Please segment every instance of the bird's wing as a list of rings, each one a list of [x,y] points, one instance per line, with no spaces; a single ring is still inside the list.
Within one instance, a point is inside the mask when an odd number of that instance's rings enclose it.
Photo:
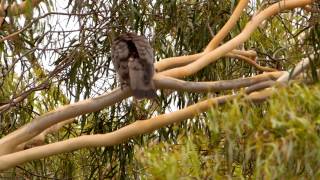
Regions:
[[[153,76],[154,72],[154,57],[153,50],[147,39],[143,36],[137,36],[133,38],[132,39],[133,43],[134,43],[138,53],[139,57],[139,61],[142,65],[143,70],[145,71],[145,75],[144,80],[148,82],[150,81]]]
[[[130,54],[127,43],[123,39],[119,38],[117,38],[113,43],[111,47],[111,52],[112,60],[115,70],[119,76],[119,78],[121,85],[122,86],[126,84],[128,84],[129,80],[128,62],[129,54]]]

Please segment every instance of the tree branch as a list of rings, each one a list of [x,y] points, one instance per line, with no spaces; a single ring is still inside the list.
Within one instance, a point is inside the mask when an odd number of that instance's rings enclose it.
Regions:
[[[129,87],[122,90],[118,88],[110,92],[94,98],[67,105],[45,114],[35,119],[30,123],[8,135],[0,139],[0,170],[4,170],[27,161],[38,159],[52,155],[71,151],[85,147],[110,146],[115,145],[135,136],[150,132],[170,124],[176,123],[195,116],[200,113],[206,111],[214,105],[219,105],[235,98],[238,95],[228,95],[215,98],[211,98],[177,111],[171,113],[159,115],[148,120],[141,121],[139,120],[118,130],[106,134],[88,135],[70,139],[63,141],[37,147],[14,153],[11,153],[20,145],[28,141],[56,124],[61,123],[66,120],[77,116],[83,114],[96,111],[121,101],[131,95]],[[225,44],[206,54],[202,53],[170,59],[166,62],[172,62],[170,66],[156,65],[161,68],[165,67],[169,67],[173,64],[180,66],[184,60],[192,62],[185,66],[161,72],[155,75],[155,81],[158,88],[162,86],[173,87],[172,83],[176,82],[175,88],[179,88],[183,90],[198,91],[207,91],[214,87],[219,89],[219,82],[205,82],[199,83],[182,81],[173,78],[179,78],[187,76],[195,73],[201,69],[234,49],[239,45],[244,42],[263,20],[277,13],[281,10],[290,9],[297,7],[302,7],[312,2],[312,0],[284,0],[269,7],[262,11],[249,22],[240,34]],[[275,88],[268,88],[261,91],[252,93],[248,90],[249,95],[244,97],[247,100],[257,102],[264,100],[274,93]],[[269,74],[282,74],[277,82],[286,82],[291,78],[299,74],[300,72],[308,66],[309,60],[298,64],[296,68],[292,71],[292,77],[290,73],[274,72]],[[247,78],[246,80],[238,84],[239,87],[250,84],[251,79]],[[161,76],[171,76],[172,78],[162,78],[169,83],[161,84]],[[256,80],[263,77],[268,75],[261,74]],[[237,84],[233,85],[229,84],[229,87],[237,87]],[[222,90],[228,86],[220,86]],[[234,79],[230,81],[239,82]],[[181,86],[186,84],[187,88]],[[178,63],[174,62],[179,58]]]
[[[210,82],[193,82],[185,81],[173,78],[160,75],[155,75],[154,80],[155,84],[156,82],[157,87],[161,87],[161,89],[171,89],[179,91],[194,92],[216,92],[224,90],[238,89],[238,88],[250,86],[261,82],[271,80],[275,80],[280,77],[283,73],[284,72],[277,72],[260,74],[252,77],[242,78],[230,80],[225,80]]]
[[[206,48],[205,47],[204,53],[207,53],[211,51],[217,47],[221,42],[229,33],[231,30],[236,24],[239,19],[241,14],[246,7],[247,7],[249,0],[240,0],[240,1],[237,6],[233,13],[227,22],[223,27],[217,34],[209,43]]]
[[[86,135],[50,144],[36,147],[22,151],[0,156],[0,170],[5,170],[25,162],[42,158],[61,153],[73,151],[81,148],[90,147],[111,146],[119,144],[130,138],[147,133],[149,133],[162,127],[188,119],[208,110],[210,108],[215,105],[220,105],[237,97],[239,95],[228,95],[209,99],[208,99],[174,112],[160,115],[146,120],[139,120],[131,124],[112,132],[104,134]],[[259,102],[266,99],[275,92],[275,88],[268,88],[259,92],[254,92],[245,97],[246,100],[253,102]],[[302,72],[308,65],[309,61],[305,60],[298,64],[294,71],[296,76],[297,75]],[[278,79],[285,79],[286,73]]]
[[[219,58],[231,51],[244,42],[249,38],[251,34],[259,25],[262,22],[266,19],[278,13],[283,10],[292,9],[298,7],[303,7],[306,5],[310,4],[313,0],[286,0],[274,4],[262,11],[251,19],[240,34],[226,43],[199,58],[198,60],[183,67],[176,68],[161,72],[159,73],[162,75],[178,78],[182,78],[193,74],[197,72],[211,63],[216,61]]]
[[[108,93],[106,93],[100,96],[94,98],[81,101],[68,105],[64,106],[53,111],[47,113],[35,119],[31,122],[23,127],[4,137],[0,141],[0,146],[2,147],[0,150],[0,155],[9,153],[14,151],[15,147],[24,142],[28,141],[39,134],[46,129],[54,125],[67,119],[73,118],[77,116],[91,112],[94,112],[111,105],[115,104],[116,102],[120,102],[127,97],[131,96],[131,92],[129,88],[122,89],[118,88]],[[167,77],[162,80],[160,76],[155,75],[155,83],[158,88],[177,88],[177,90],[182,90],[194,92],[204,91],[208,91],[208,87],[212,91],[216,91],[231,88],[236,88],[245,87],[252,84],[259,82],[276,78],[282,74],[282,72],[275,72],[271,73],[267,73],[255,76],[255,77],[240,79],[219,82],[190,82],[182,81],[175,79]],[[178,83],[174,84],[173,82]]]
[[[35,119],[31,122],[10,134],[0,139],[0,155],[9,153],[13,151],[16,146],[27,141],[36,136],[45,130],[53,125],[63,121],[67,119],[70,119],[79,115],[97,111],[105,107],[115,104],[116,102],[120,102],[131,95],[129,88],[122,89],[118,88],[110,92],[94,98],[85,100],[72,104],[67,105],[47,113]]]
[[[163,59],[160,61],[155,63],[155,68],[157,72],[162,72],[162,71],[170,69],[187,65],[195,61],[204,55],[206,54],[202,52],[203,53],[199,53],[191,55],[175,57],[167,58]],[[230,52],[232,53],[248,57],[252,58],[256,59],[254,58],[258,55],[257,54],[255,51],[251,50],[246,51],[238,50],[235,49]]]
[[[245,61],[246,62],[251,65],[255,67],[259,70],[268,72],[277,71],[279,70],[269,67],[265,67],[261,66],[251,59],[245,56],[237,54],[231,53],[227,53],[228,58],[229,57],[238,58]]]
[[[52,126],[46,129],[41,133],[30,140],[17,146],[17,148],[13,151],[15,152],[20,151],[22,150],[31,148],[37,146],[44,145],[45,143],[45,139],[46,135],[51,134],[53,134],[59,131],[62,127],[66,125],[74,122],[76,120],[74,119],[70,119],[63,121]]]

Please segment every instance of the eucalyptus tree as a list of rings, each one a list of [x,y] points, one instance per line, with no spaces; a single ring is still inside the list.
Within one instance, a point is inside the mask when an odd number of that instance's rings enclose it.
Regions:
[[[37,129],[28,127],[29,135],[21,138],[16,146],[1,146],[0,155],[5,158],[15,151],[30,152],[44,145],[87,135],[112,133],[139,120],[150,119],[175,112],[188,111],[187,107],[196,107],[205,99],[225,96],[242,92],[237,89],[263,81],[276,79],[283,76],[282,72],[294,67],[302,59],[307,59],[311,66],[310,75],[312,80],[317,80],[317,70],[319,55],[319,8],[317,2],[290,0],[288,8],[286,3],[278,2],[242,1],[144,1],[109,1],[105,0],[95,1],[51,1],[29,0],[17,4],[14,0],[1,1],[0,13],[1,17],[0,82],[0,130],[1,144],[5,145],[10,138],[10,134],[20,128],[23,134],[23,125],[35,123],[41,118],[69,111],[64,121],[38,121]],[[192,133],[210,135],[210,126],[207,122],[209,115],[205,113],[198,116],[194,112],[182,119],[191,118],[178,124],[169,123],[164,127],[145,135],[138,134],[128,140],[122,140],[107,147],[98,147],[93,143],[79,145],[82,149],[70,152],[48,157],[27,162],[5,171],[0,176],[39,177],[92,179],[97,178],[126,178],[128,174],[139,177],[139,172],[135,170],[135,147],[162,142],[177,143],[179,138]],[[130,97],[130,90],[121,91],[111,59],[110,47],[113,40],[120,34],[126,32],[133,32],[145,36],[150,41],[154,51],[158,77],[155,80],[159,87],[157,99],[138,101]],[[92,105],[101,103],[98,97],[85,109],[91,98],[103,96],[107,92],[111,92],[107,105],[92,112]],[[216,55],[238,40],[244,42],[220,55]],[[224,89],[217,88],[220,84],[196,84],[204,81],[209,82],[220,81],[222,87],[229,86]],[[192,71],[177,71],[188,65]],[[52,123],[38,132],[42,123]],[[265,71],[271,72],[266,77],[258,75]],[[82,102],[84,102],[79,114],[79,109]],[[212,106],[205,105],[206,110]],[[248,78],[244,83],[243,76]],[[195,84],[187,83],[194,80]],[[281,9],[284,13],[278,14]]]

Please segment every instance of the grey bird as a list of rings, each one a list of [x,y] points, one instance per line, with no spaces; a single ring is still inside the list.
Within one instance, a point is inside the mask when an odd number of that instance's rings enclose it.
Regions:
[[[156,97],[156,92],[154,84],[152,80],[155,71],[154,68],[154,57],[153,50],[150,45],[148,41],[144,36],[140,36],[134,33],[126,33],[122,34],[114,40],[111,47],[111,51],[112,61],[114,65],[116,71],[119,76],[119,79],[121,84],[121,88],[128,86],[131,88],[134,97],[138,99],[147,98],[151,99]]]

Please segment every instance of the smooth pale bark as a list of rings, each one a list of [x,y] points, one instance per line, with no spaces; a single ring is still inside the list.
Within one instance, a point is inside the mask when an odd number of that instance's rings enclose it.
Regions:
[[[169,69],[186,65],[192,62],[193,62],[205,54],[203,53],[199,53],[197,54],[190,55],[175,57],[167,58],[155,63],[155,68],[157,72],[159,72],[163,71],[167,69]]]
[[[194,116],[198,114],[207,110],[214,104],[222,104],[236,96],[233,95],[214,98],[212,98],[188,107],[181,110],[170,113],[157,116],[148,120],[139,120],[129,125],[112,132],[105,134],[87,135],[74,138],[42,146],[36,147],[22,151],[6,155],[0,156],[0,170],[4,170],[13,167],[18,164],[32,160],[38,159],[65,152],[69,152],[78,149],[86,147],[113,146],[114,145],[119,144],[129,138],[142,134],[150,132],[170,124],[181,121]]]
[[[206,111],[213,106],[222,104],[237,97],[237,95],[228,95],[215,98],[211,98],[187,107],[183,109],[170,113],[160,115],[147,120],[139,120],[118,130],[108,133],[104,134],[88,135],[78,137],[54,143],[33,148],[18,152],[0,156],[0,170],[5,170],[14,166],[25,162],[42,158],[46,157],[87,147],[91,147],[110,146],[119,144],[125,141],[130,138],[143,134],[148,133],[170,124],[176,123],[195,116],[201,113]],[[270,89],[267,91],[263,91],[252,95],[248,95],[247,100],[253,101],[260,101],[265,99],[272,94],[272,90]]]
[[[195,116],[206,111],[213,106],[222,104],[237,97],[237,95],[228,95],[209,99],[208,99],[174,112],[160,115],[146,120],[139,120],[118,130],[105,134],[87,135],[74,138],[58,142],[29,149],[22,151],[0,156],[0,171],[5,170],[25,162],[42,158],[61,153],[68,152],[82,148],[89,147],[111,146],[119,144],[138,135],[148,133],[170,124],[176,123]],[[261,91],[252,93],[245,97],[246,100],[253,102],[259,102],[263,101],[272,95],[277,90],[273,88],[268,88]],[[287,73],[282,74],[277,81],[279,82],[286,83],[289,79],[298,75],[309,66],[310,61],[308,59],[304,59],[291,71],[293,76],[287,76]]]
[[[15,151],[15,147],[31,139],[50,127],[65,120],[90,112],[93,112],[114,104],[123,100],[131,95],[130,89],[126,88],[122,90],[118,88],[109,93],[104,94],[100,96],[90,99],[67,105],[45,114],[35,119],[21,128],[6,136],[0,139],[0,154],[5,154],[10,153]],[[179,80],[172,78],[166,77],[155,76],[155,83],[158,88],[174,89],[179,90],[194,92],[199,92],[218,91],[230,89],[234,89],[247,86],[263,81],[277,78],[284,72],[273,72],[271,73],[267,73],[247,78],[242,78],[234,80],[211,82],[188,82]]]
[[[16,148],[16,146],[29,140],[39,134],[44,130],[55,124],[67,119],[72,118],[85,113],[92,112],[99,110],[106,106],[113,104],[122,100],[130,95],[128,88],[125,92],[117,90],[112,91],[110,94],[106,94],[103,96],[79,102],[74,104],[68,105],[51,112],[45,114],[37,118],[32,122],[12,133],[6,136],[0,140],[0,146],[2,147],[0,150],[0,154],[6,154],[12,152],[12,150]],[[299,1],[295,0],[289,1],[283,1],[271,6],[263,11],[262,11],[250,21],[240,35],[239,35],[224,45],[223,45],[211,52],[203,56],[198,60],[184,67],[162,72],[165,75],[176,77],[178,70],[183,70],[177,75],[190,74],[197,71],[192,71],[192,69],[196,70],[206,65],[211,61],[207,58],[213,55],[220,54],[227,50],[231,51],[233,46],[238,45],[249,37],[249,36],[262,21],[267,18],[283,9],[290,9],[295,7],[304,6],[312,2],[309,0],[304,0]],[[95,100],[93,101],[97,101],[89,107],[87,102]],[[190,69],[190,71],[184,71]],[[238,42],[239,38],[241,40]]]
[[[216,48],[229,33],[233,27],[234,27],[239,19],[241,14],[246,7],[247,7],[249,0],[240,0],[240,1],[237,6],[233,13],[227,22],[223,27],[217,34],[209,43],[206,48],[205,47],[204,53],[207,53],[211,51]]]
[[[159,73],[162,75],[168,76],[176,78],[182,78],[194,74],[208,65],[214,62],[219,58],[236,48],[248,39],[250,36],[263,21],[272,16],[278,13],[283,10],[287,10],[292,9],[298,7],[303,7],[313,2],[310,0],[284,0],[286,1],[281,1],[270,6],[264,10],[259,13],[250,20],[240,34],[234,38],[210,52],[202,56],[198,60],[187,65],[182,67],[176,68],[161,72]]]
[[[195,116],[200,113],[206,111],[214,105],[222,104],[236,97],[235,95],[224,96],[216,98],[211,98],[190,106],[181,110],[167,114],[163,114],[145,121],[138,121],[122,128],[116,131],[105,134],[82,136],[51,144],[41,146],[14,153],[12,153],[17,146],[31,139],[53,125],[73,117],[83,114],[96,111],[120,101],[125,98],[129,97],[131,93],[129,89],[122,90],[118,89],[95,98],[86,100],[59,108],[53,111],[40,116],[30,123],[1,139],[0,144],[0,170],[4,170],[27,161],[38,159],[52,155],[75,150],[84,147],[111,146],[122,142],[137,135],[150,132],[166,125],[182,121]],[[250,21],[239,35],[225,44],[210,52],[204,55],[197,60],[183,67],[173,69],[159,73],[159,74],[178,78],[187,76],[195,73],[207,65],[229,52],[249,38],[251,34],[263,20],[277,13],[281,10],[290,9],[297,7],[302,7],[312,2],[312,0],[286,0],[275,4],[262,11]],[[264,100],[274,92],[272,88],[268,88],[259,92],[254,92],[245,97],[248,100],[256,102]],[[299,74],[306,66],[308,62],[299,64],[297,69],[293,71],[295,75]],[[278,79],[281,83],[287,81],[290,77],[286,73]]]
[[[155,68],[157,72],[162,72],[162,71],[178,67],[184,66],[191,63],[195,61],[204,55],[206,54],[204,53],[198,53],[196,54],[183,56],[167,58],[163,59],[160,61],[155,63]],[[231,53],[238,55],[244,56],[256,59],[255,58],[257,55],[255,51],[251,50],[246,51],[238,50],[232,50]]]
[[[80,115],[88,113],[97,111],[103,108],[114,104],[121,101],[131,95],[130,89],[126,88],[124,90],[120,90],[120,87],[110,92],[94,98],[81,101],[68,105],[62,107],[47,113],[34,119],[33,121],[4,137],[0,141],[0,155],[9,153],[13,151],[18,145],[27,141],[36,136],[46,129],[53,125],[68,119],[70,119]]]
[[[161,89],[171,89],[179,91],[194,92],[202,93],[205,92],[216,92],[226,90],[231,90],[249,86],[262,82],[271,80],[275,80],[281,76],[284,72],[283,71],[279,71],[277,72],[260,74],[252,77],[241,78],[237,79],[229,80],[211,81],[207,82],[195,82],[185,81],[169,77],[159,75],[155,76],[154,80],[157,85],[157,87],[161,87]]]
[[[241,14],[246,7],[247,7],[249,0],[241,0],[238,4],[233,13],[227,22],[223,27],[217,34],[209,43],[205,49],[203,53],[194,54],[194,55],[176,57],[163,59],[162,61],[156,63],[155,66],[158,72],[160,72],[166,69],[182,66],[191,63],[205,54],[216,48],[223,39],[227,36],[230,31],[236,24],[236,23],[239,19]]]

